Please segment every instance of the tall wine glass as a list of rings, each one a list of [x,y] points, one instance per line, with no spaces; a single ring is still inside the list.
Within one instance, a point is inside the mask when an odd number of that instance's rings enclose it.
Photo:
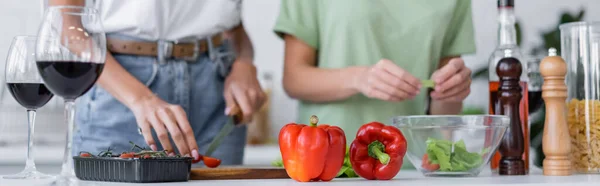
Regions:
[[[28,137],[27,158],[24,170],[18,174],[3,176],[6,179],[41,179],[50,178],[51,176],[38,172],[35,165],[33,157],[34,136],[34,132],[36,109],[45,105],[54,95],[47,89],[37,71],[35,57],[36,36],[16,36],[13,40],[10,48],[8,54],[5,71],[5,82],[10,92],[19,104],[27,109],[28,123]]]
[[[36,54],[37,68],[44,82],[51,92],[65,99],[65,115],[67,123],[67,137],[62,168],[58,180],[77,181],[74,174],[72,153],[71,149],[73,132],[75,126],[74,122],[75,106],[74,101],[79,97],[87,92],[95,83],[103,70],[106,51],[106,38],[99,15],[96,9],[78,6],[51,6],[46,12],[38,33],[38,38],[36,48]]]

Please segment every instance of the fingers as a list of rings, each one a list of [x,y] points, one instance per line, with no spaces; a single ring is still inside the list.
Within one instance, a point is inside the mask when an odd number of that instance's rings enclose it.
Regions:
[[[240,123],[246,123],[250,121],[254,110],[252,106],[251,102],[248,98],[248,96],[245,91],[242,90],[236,86],[232,86],[231,89],[231,94],[233,94],[234,99],[237,104],[241,110],[243,115],[243,119]]]
[[[436,84],[435,90],[440,92],[444,92],[447,90],[457,86],[461,84],[464,84],[471,79],[471,70],[466,67],[457,72],[454,72],[452,76],[451,76],[446,79],[441,83],[437,85]]]
[[[224,97],[226,104],[226,108],[225,113],[226,115],[230,115],[231,110],[234,105],[236,104],[235,99],[233,95],[232,91],[229,90],[232,88],[227,88],[224,92]]]
[[[256,89],[251,87],[243,88],[238,87],[234,84],[230,87],[229,91],[225,92],[225,97],[228,107],[226,114],[231,115],[228,111],[231,111],[231,105],[237,104],[241,110],[243,117],[243,121],[240,123],[247,123],[251,121],[254,112],[260,109],[260,108],[264,102],[265,98],[265,94],[260,88]]]
[[[252,105],[255,110],[259,110],[262,106],[265,100],[266,95],[264,91],[262,91],[262,89],[250,89],[248,90],[248,94],[249,100],[253,101],[252,102]]]
[[[160,121],[155,113],[151,113],[148,117],[148,120],[154,129],[162,146],[163,149],[169,152],[169,155],[175,155],[170,141],[169,138],[169,133],[161,121],[160,123]]]
[[[462,102],[470,93],[470,89],[466,89],[466,90],[461,91],[456,94],[445,96],[447,97],[444,97],[436,99],[436,100],[444,102]]]
[[[435,91],[431,93],[432,99],[446,101],[461,101],[469,94],[464,95],[464,92],[470,92],[471,78],[470,80],[471,71],[467,68],[463,68],[459,73],[452,76],[447,80],[441,84],[436,86]]]
[[[454,58],[449,61],[447,65],[443,66],[443,67],[432,74],[431,79],[437,84],[441,84],[443,83],[452,76],[466,67],[465,66],[463,60],[460,58]]]
[[[191,154],[191,155],[195,160],[199,159],[198,147],[196,141],[194,132],[187,118],[185,111],[180,106],[176,105],[172,105],[170,108],[172,111],[179,128],[181,131],[184,137]]]
[[[396,97],[390,94],[388,94],[378,89],[373,86],[371,86],[367,91],[365,95],[370,98],[378,99],[388,101],[392,101],[396,102],[398,101],[402,101],[403,99]]]
[[[446,101],[459,102],[463,100],[468,96],[470,92],[471,78],[471,70],[465,66],[464,61],[460,58],[453,58],[443,67],[432,74],[432,79],[436,84],[434,91],[431,94],[431,98],[437,100],[442,101]]]
[[[168,130],[179,151],[180,154],[190,156],[190,149],[189,149],[185,139],[175,119],[171,110],[168,107],[166,108],[159,109],[157,113],[159,118],[164,124]]]
[[[363,89],[363,92],[367,97],[379,99],[387,101],[402,101],[406,99],[411,99],[420,93],[420,80],[404,70],[392,62],[384,59],[380,61],[367,72],[366,89]]]
[[[377,97],[377,98],[388,101],[401,101],[407,98],[408,98],[409,95],[405,92],[401,90],[399,90],[381,81],[375,81],[370,83],[373,88],[373,89],[377,91],[372,93],[377,93],[381,92],[381,93],[385,94],[385,96],[381,96]]]
[[[468,79],[466,83],[464,83],[460,84],[450,89],[443,92],[437,91],[437,90],[432,92],[431,94],[431,98],[437,100],[447,101],[451,101],[455,99],[452,98],[459,96],[457,95],[462,95],[463,92],[469,92],[471,83]],[[464,98],[469,95],[468,94],[461,98],[465,99]],[[458,100],[456,101],[462,101],[462,99]]]
[[[381,78],[375,77],[369,83],[373,88],[378,90],[388,95],[390,95],[383,98],[383,100],[392,101],[401,101],[407,99],[411,99],[415,96],[414,95],[407,92],[395,85],[389,85],[393,83],[387,83]],[[398,80],[398,82],[401,82],[401,80]]]
[[[420,80],[409,73],[391,61],[386,59],[383,59],[378,62],[375,66],[375,68],[379,68],[384,70],[388,72],[394,76],[406,82],[408,86],[412,86],[411,89],[414,89],[419,90],[420,88]]]
[[[397,91],[391,92],[387,92],[389,93],[402,98],[408,98],[412,99],[415,96],[419,94],[420,90],[416,87],[411,85],[407,82],[402,79],[394,77],[394,76],[389,73],[390,72],[380,70],[376,70],[375,75],[379,80],[395,89]]]
[[[142,132],[142,134],[145,140],[147,145],[154,151],[157,151],[156,144],[152,135],[150,123],[145,120],[142,121],[139,121],[137,122]]]

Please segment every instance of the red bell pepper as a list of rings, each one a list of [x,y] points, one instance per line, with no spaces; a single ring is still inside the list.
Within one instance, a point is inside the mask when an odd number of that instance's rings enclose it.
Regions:
[[[322,125],[317,126],[318,120],[317,116],[312,116],[310,120],[310,125],[299,124],[291,123],[286,125],[280,130],[279,139],[279,145],[285,170],[292,179],[302,182],[315,181],[329,181],[336,177],[342,166],[345,157],[346,147],[346,140],[345,135],[342,129],[336,126]]]
[[[406,140],[400,130],[392,126],[387,126],[378,122],[371,122],[360,127],[353,142],[350,147],[350,161],[355,172],[360,176],[366,179],[373,180],[387,180],[391,179],[397,175],[401,168],[403,163],[403,158],[406,154],[407,146]]]

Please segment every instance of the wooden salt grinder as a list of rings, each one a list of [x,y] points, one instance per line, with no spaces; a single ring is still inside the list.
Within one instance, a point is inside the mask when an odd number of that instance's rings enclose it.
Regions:
[[[502,156],[500,161],[499,170],[499,175],[525,175],[525,164],[522,158],[524,151],[524,138],[521,123],[519,107],[522,96],[521,92],[522,89],[519,83],[522,70],[522,66],[518,59],[511,57],[500,59],[496,68],[496,72],[500,78],[498,93],[500,105],[501,105],[500,114],[510,117],[510,124],[502,139],[499,149]]]
[[[540,64],[540,71],[544,79],[542,90],[542,96],[545,102],[546,110],[545,122],[543,136],[543,151],[545,155],[543,162],[543,174],[551,176],[562,176],[571,175],[571,163],[568,156],[570,152],[570,140],[566,117],[566,105],[565,101],[567,97],[567,88],[565,84],[565,77],[567,70],[566,64],[562,58],[556,55],[556,49],[550,48],[548,57],[544,58]]]

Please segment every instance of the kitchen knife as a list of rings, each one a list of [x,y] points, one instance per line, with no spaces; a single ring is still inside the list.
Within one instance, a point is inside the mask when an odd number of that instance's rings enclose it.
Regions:
[[[205,153],[203,154],[206,156],[211,156],[211,155],[218,147],[222,141],[235,127],[235,125],[241,121],[243,116],[236,103],[231,109],[231,112],[230,112],[225,124],[218,134],[214,137],[212,141],[209,145]]]

